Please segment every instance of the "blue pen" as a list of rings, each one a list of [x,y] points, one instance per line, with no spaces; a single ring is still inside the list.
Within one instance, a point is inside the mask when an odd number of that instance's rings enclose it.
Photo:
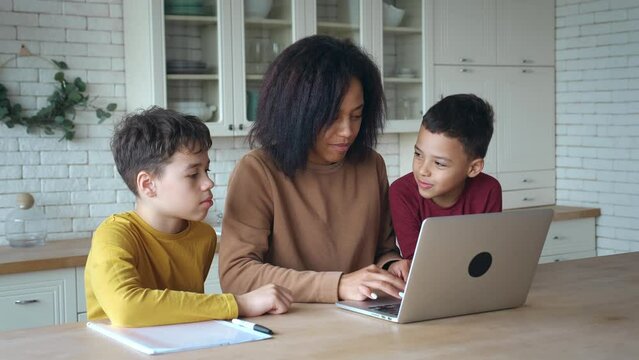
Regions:
[[[266,327],[261,325],[250,322],[244,320],[236,319],[232,319],[231,321],[232,323],[240,326],[246,328],[256,331],[271,335],[273,331]]]

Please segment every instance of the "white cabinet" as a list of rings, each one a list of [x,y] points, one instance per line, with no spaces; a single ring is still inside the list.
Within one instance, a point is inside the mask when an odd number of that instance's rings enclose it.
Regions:
[[[76,275],[74,267],[63,269],[4,275],[0,276],[0,330],[18,329],[60,324],[77,321],[76,294]]]
[[[518,0],[434,0],[434,64],[499,65],[539,65],[554,66],[554,31],[555,15],[554,0],[542,0],[536,1]]]
[[[533,2],[522,0],[432,0],[434,9],[431,19],[435,28],[431,39],[434,59],[432,102],[436,102],[444,96],[457,93],[473,93],[487,100],[493,107],[495,114],[495,125],[493,137],[486,157],[485,172],[497,177],[503,188],[503,205],[504,209],[554,204],[555,198],[555,152],[554,43],[554,1],[546,0]]]
[[[259,91],[265,70],[278,53],[296,40],[314,34],[326,34],[341,38],[347,38],[366,49],[382,69],[388,107],[386,132],[415,131],[427,106],[427,89],[432,61],[427,59],[432,55],[426,49],[426,3],[421,0],[396,0],[395,5],[404,12],[400,23],[391,23],[390,9],[380,0],[274,0],[268,12],[259,14],[251,4],[267,2],[231,0],[209,0],[201,10],[183,12],[180,7],[172,7],[170,0],[123,0],[127,106],[128,111],[157,105],[195,114],[206,120],[213,136],[231,136],[246,135],[256,114]]]
[[[540,263],[554,262],[596,256],[595,229],[595,218],[583,218],[577,219],[558,221],[554,221],[551,225],[541,254]]]

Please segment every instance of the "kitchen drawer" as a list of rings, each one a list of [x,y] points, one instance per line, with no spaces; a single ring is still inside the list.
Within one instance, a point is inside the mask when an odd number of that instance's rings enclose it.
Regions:
[[[212,294],[217,294],[222,293],[220,285],[218,269],[218,254],[216,253],[214,258],[209,272],[204,284],[204,289],[205,293]]]
[[[84,275],[84,271],[85,267],[76,267],[76,285],[77,307],[77,312],[80,313],[86,312],[86,303],[85,290]]]
[[[544,170],[542,171],[519,172],[499,173],[497,177],[499,181],[503,191],[529,189],[555,187],[555,170]]]
[[[558,262],[561,261],[572,260],[591,257],[596,257],[596,252],[593,248],[593,250],[577,252],[564,254],[541,256],[539,261],[540,265],[542,263]]]
[[[20,329],[73,322],[77,321],[75,288],[76,284],[76,276],[74,267],[56,270],[44,271],[4,275],[0,276],[0,330]]]
[[[587,251],[595,252],[595,218],[580,219],[561,221],[556,221],[551,224],[542,252],[541,256],[557,255]]]
[[[553,186],[552,188],[531,189],[525,190],[502,191],[502,199],[503,209],[509,209],[526,207],[530,207],[555,204],[555,190]]]

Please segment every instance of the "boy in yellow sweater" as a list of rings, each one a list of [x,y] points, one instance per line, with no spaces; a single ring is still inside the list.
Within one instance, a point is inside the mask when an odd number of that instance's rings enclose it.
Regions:
[[[116,166],[125,183],[136,196],[135,210],[109,216],[95,231],[85,270],[85,280],[88,320],[108,318],[114,326],[137,327],[261,315],[265,313],[281,314],[287,311],[293,299],[290,290],[271,284],[242,295],[222,294],[204,294],[204,285],[215,251],[217,239],[213,228],[202,221],[213,203],[211,190],[214,184],[208,176],[209,162],[208,149],[212,146],[208,128],[198,118],[155,107],[148,110],[125,117],[116,129],[111,144]]]

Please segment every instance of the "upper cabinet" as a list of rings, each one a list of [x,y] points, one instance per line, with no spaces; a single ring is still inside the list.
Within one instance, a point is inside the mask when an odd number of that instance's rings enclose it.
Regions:
[[[386,3],[380,0],[195,0],[186,2],[173,0],[123,0],[123,9],[125,32],[127,107],[129,111],[156,105],[195,115],[205,121],[214,136],[233,136],[246,135],[256,116],[260,89],[265,71],[277,55],[296,40],[314,34],[325,34],[341,38],[347,38],[365,49],[379,66],[382,73],[388,107],[386,132],[415,132],[427,105],[427,89],[432,61],[426,60],[430,54],[425,50],[426,39],[425,6],[423,0],[397,0]]]
[[[458,65],[515,65],[538,66],[554,66],[554,0],[531,1],[527,0],[434,0],[434,35],[433,40],[435,64]]]

